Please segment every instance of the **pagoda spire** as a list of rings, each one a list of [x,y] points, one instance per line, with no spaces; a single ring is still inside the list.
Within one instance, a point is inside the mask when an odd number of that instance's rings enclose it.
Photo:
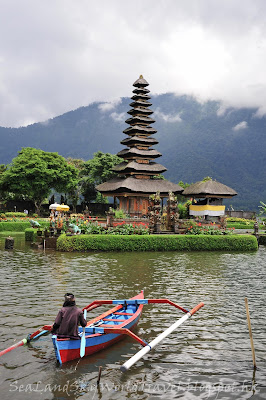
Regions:
[[[141,76],[132,84],[136,89],[133,90],[133,96],[130,98],[134,101],[130,105],[132,108],[127,112],[131,117],[125,121],[130,127],[122,131],[129,137],[121,141],[121,144],[128,146],[116,154],[125,160],[124,162],[114,167],[114,170],[121,176],[133,176],[138,179],[149,179],[167,170],[165,167],[153,161],[155,159],[161,156],[161,153],[151,147],[159,142],[150,136],[158,132],[154,129],[150,125],[156,121],[149,116],[154,112],[149,108],[152,104],[148,101],[150,100],[149,91],[146,87],[150,84]]]
[[[167,170],[164,166],[154,161],[162,154],[152,147],[159,143],[153,136],[157,132],[155,128],[151,126],[155,121],[152,117],[153,112],[150,108],[151,104],[148,86],[148,82],[141,75],[133,84],[134,87],[130,105],[131,109],[128,111],[129,117],[125,122],[129,125],[123,132],[127,137],[119,142],[126,147],[116,154],[124,160],[112,169],[117,173],[116,177],[108,181],[98,185],[96,189],[105,196],[113,196],[119,203],[119,208],[123,210],[128,214],[132,216],[147,215],[148,211],[148,200],[150,195],[160,192],[160,197],[167,197],[170,191],[176,194],[182,193],[183,188],[165,179],[159,179],[160,174]]]

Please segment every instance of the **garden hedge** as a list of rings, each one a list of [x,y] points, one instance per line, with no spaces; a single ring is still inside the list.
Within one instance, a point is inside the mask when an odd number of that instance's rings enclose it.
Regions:
[[[247,223],[230,222],[227,223],[227,228],[244,229],[253,229],[254,231],[254,222],[252,223],[247,224]],[[259,224],[259,229],[265,229],[265,226],[263,224]]]
[[[25,232],[26,229],[31,227],[29,221],[20,221],[12,222],[7,221],[3,222],[0,222],[0,232],[6,232],[4,231],[13,232]],[[42,228],[47,227],[49,226],[49,222],[43,221],[38,222],[40,223],[41,227]]]
[[[159,251],[214,251],[218,250],[227,251],[255,251],[259,248],[256,238],[251,235],[228,235],[224,236],[206,235],[125,235],[121,236],[111,235],[81,235],[67,236],[64,234],[59,237],[57,241],[57,250],[70,252],[71,251]]]
[[[36,240],[37,234],[37,229],[31,228],[29,228],[25,230],[25,241],[29,241],[34,242]]]
[[[16,222],[12,222],[6,221],[8,222],[0,222],[0,230],[1,232],[5,231],[14,232],[23,232],[28,228],[30,227],[30,223],[28,222],[19,222],[21,221]]]

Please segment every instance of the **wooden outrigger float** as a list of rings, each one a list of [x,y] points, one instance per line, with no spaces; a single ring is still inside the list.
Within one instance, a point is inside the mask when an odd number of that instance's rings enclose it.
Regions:
[[[102,305],[114,305],[114,307],[89,321],[85,328],[79,328],[79,332],[81,340],[63,338],[59,338],[55,335],[52,336],[53,343],[57,360],[61,364],[65,363],[69,361],[93,354],[110,346],[123,338],[127,335],[140,343],[143,347],[140,351],[121,366],[121,371],[126,371],[167,336],[198,311],[204,304],[200,303],[190,311],[187,310],[168,299],[144,299],[144,294],[142,290],[138,295],[130,299],[116,300],[95,300],[87,306],[83,308],[84,314]],[[168,304],[174,306],[186,314],[153,340],[149,344],[136,335],[132,330],[137,324],[141,315],[143,306],[147,304]],[[39,337],[52,330],[52,325],[45,325],[32,334],[9,348],[0,352],[0,356]]]

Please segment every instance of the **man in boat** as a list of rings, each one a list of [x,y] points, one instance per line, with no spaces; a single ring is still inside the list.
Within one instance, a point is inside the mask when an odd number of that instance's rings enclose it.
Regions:
[[[65,300],[63,306],[59,312],[57,316],[53,325],[51,333],[56,335],[60,338],[80,339],[80,336],[78,334],[78,326],[80,325],[83,327],[85,327],[87,323],[84,317],[82,310],[76,306],[74,294],[70,293],[65,293]]]

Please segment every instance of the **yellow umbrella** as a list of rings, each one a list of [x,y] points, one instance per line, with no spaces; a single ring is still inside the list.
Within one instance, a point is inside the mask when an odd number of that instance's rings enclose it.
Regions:
[[[55,209],[58,211],[66,212],[70,210],[68,209],[71,208],[67,205],[61,204],[62,205],[57,205],[59,206]]]
[[[55,203],[53,205],[52,203],[49,207],[50,210],[61,211],[65,212],[69,211],[69,206],[67,205]]]

